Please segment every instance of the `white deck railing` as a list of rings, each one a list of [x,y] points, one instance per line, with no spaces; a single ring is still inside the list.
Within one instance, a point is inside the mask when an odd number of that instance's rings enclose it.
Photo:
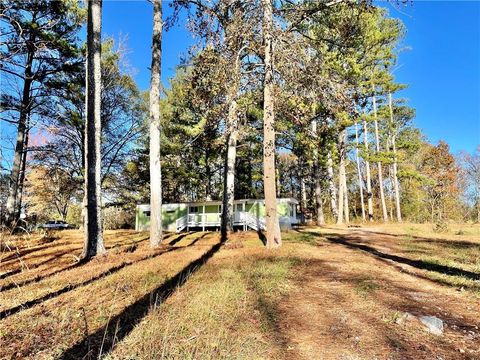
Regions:
[[[187,227],[187,217],[186,215],[176,220],[176,232],[179,232],[183,230]]]
[[[221,213],[197,213],[195,214],[188,214],[188,226],[195,226],[193,227],[202,226],[220,226],[221,224]]]
[[[221,221],[222,213],[195,213],[186,215],[176,220],[176,231],[179,232],[186,228],[193,227],[217,227],[221,226]],[[243,226],[257,231],[266,229],[265,220],[263,216],[257,216],[249,212],[235,212],[233,218],[233,224],[236,226]],[[298,220],[288,216],[279,218],[280,222],[290,222],[290,224],[295,224]]]

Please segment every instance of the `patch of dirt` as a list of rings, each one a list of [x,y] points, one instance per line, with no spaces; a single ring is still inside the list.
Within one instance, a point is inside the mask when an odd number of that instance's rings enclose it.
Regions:
[[[374,255],[359,249],[350,248],[341,243],[327,241],[327,245],[319,247],[304,246],[301,255],[305,260],[298,268],[294,289],[281,305],[280,328],[288,340],[292,353],[291,359],[480,359],[480,323],[478,319],[480,304],[477,297],[467,292],[463,293],[422,278],[412,273],[405,273]],[[396,322],[404,311],[416,315],[427,315],[436,316],[443,320],[446,327],[443,336],[432,335],[419,322]],[[391,250],[387,243],[392,240],[386,235],[370,234],[356,234],[338,235],[340,239],[362,243],[374,244]]]

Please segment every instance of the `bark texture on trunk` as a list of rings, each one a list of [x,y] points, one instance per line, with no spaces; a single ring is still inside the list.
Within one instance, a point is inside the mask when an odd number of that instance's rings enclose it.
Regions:
[[[223,241],[227,240],[228,232],[233,230],[234,197],[235,168],[236,156],[236,149],[238,138],[237,104],[236,99],[238,89],[235,87],[231,97],[229,108],[227,122],[228,120],[227,129],[227,148],[225,161],[224,178],[223,201],[222,215],[221,232],[221,236]]]
[[[317,221],[316,219],[317,225],[321,225],[325,224],[324,214],[323,209],[322,195],[321,182],[321,170],[319,162],[318,153],[317,142],[315,146],[313,151],[314,167],[314,173],[315,195],[316,213]],[[315,120],[312,123],[312,132],[316,140],[317,138],[317,124]]]
[[[9,190],[6,207],[6,224],[9,226],[14,226],[18,220],[20,213],[16,210],[21,208],[21,204],[16,203],[19,199],[19,188],[23,186],[21,175],[22,164],[25,151],[25,142],[28,131],[27,121],[31,108],[30,104],[31,100],[32,75],[32,68],[35,50],[31,49],[28,53],[25,67],[21,106],[18,125],[16,142],[13,162],[9,182]]]
[[[388,215],[385,197],[384,191],[383,178],[383,174],[382,163],[379,161],[377,161],[378,177],[380,197],[383,218],[384,222],[388,222]],[[378,157],[381,149],[380,144],[377,115],[377,111],[376,98],[374,94],[372,100],[373,104],[374,118],[375,135],[376,149],[376,153]]]
[[[327,169],[328,187],[329,191],[331,208],[333,219],[335,222],[338,218],[337,201],[337,188],[334,181],[334,178],[333,163],[331,151],[329,150],[327,154]]]
[[[273,13],[271,0],[262,0],[263,12],[263,31],[265,51],[264,60],[265,73],[264,86],[264,113],[263,117],[264,135],[263,153],[264,161],[264,186],[266,217],[266,245],[269,249],[281,246],[282,242],[277,212],[276,182],[275,159],[275,129],[274,125],[275,121],[273,90]]]
[[[300,180],[300,193],[301,201],[300,203],[301,207],[301,211],[305,219],[305,216],[307,208],[307,200],[306,187],[304,175],[303,173],[302,176]]]
[[[345,176],[343,178],[344,198],[344,212],[345,222],[348,223],[349,223],[349,201],[347,184],[346,177],[346,173]]]
[[[221,234],[222,241],[226,241],[228,236],[228,232],[233,230],[234,199],[235,191],[235,178],[236,150],[239,135],[238,112],[237,99],[239,91],[240,81],[240,69],[241,53],[242,49],[237,48],[235,52],[235,58],[232,81],[228,96],[229,105],[226,128],[226,153],[224,169],[223,204],[222,211]]]
[[[345,211],[345,207],[349,207],[345,200],[346,196],[346,176],[345,163],[346,151],[345,147],[346,135],[346,130],[342,129],[339,133],[338,138],[339,160],[339,168],[338,191],[338,211],[337,224],[343,224],[344,220],[344,213],[348,213],[348,211]]]
[[[29,134],[28,128],[29,126],[29,122],[27,119],[27,130],[25,134],[24,149],[22,157],[22,161],[21,170],[19,178],[19,183],[17,191],[17,197],[15,203],[16,208],[15,211],[17,216],[16,219],[20,219],[23,198],[23,194],[24,184],[26,172],[26,165],[28,152]]]
[[[102,207],[101,184],[101,75],[101,22],[102,0],[89,0],[87,7],[87,63],[86,100],[86,128],[85,140],[86,144],[85,153],[85,186],[86,200],[85,223],[84,227],[85,235],[85,242],[82,257],[88,259],[94,256],[105,252],[102,230]]]
[[[373,197],[371,183],[370,162],[367,160],[365,160],[366,176],[367,195],[368,213],[368,217],[369,221],[373,221]],[[364,135],[364,144],[366,153],[368,154],[369,147],[368,132],[368,128],[366,120],[363,121]]]
[[[160,94],[162,35],[163,24],[162,19],[162,0],[153,0],[153,26],[152,49],[151,75],[150,88],[150,113],[149,136],[150,134],[149,153],[150,187],[150,247],[157,247],[162,241],[162,190],[160,144],[161,139],[160,110]]]
[[[396,137],[394,129],[393,131],[391,139],[393,153],[393,157],[392,172],[394,189],[395,199],[395,205],[396,209],[397,221],[401,222],[402,220],[400,201],[399,184],[397,172],[397,166],[396,143]],[[392,95],[393,94],[389,93],[388,100],[389,104],[390,118],[392,128],[393,130],[394,124],[393,114],[392,99]]]
[[[365,221],[365,209],[364,202],[363,187],[363,183],[361,173],[359,150],[358,128],[357,123],[355,123],[355,124],[355,129],[356,151],[356,160],[358,179],[358,183],[360,194],[361,210],[362,216],[362,220]]]

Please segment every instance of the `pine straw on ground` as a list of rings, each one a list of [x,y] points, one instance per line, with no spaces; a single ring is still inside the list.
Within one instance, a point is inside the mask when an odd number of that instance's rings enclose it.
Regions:
[[[285,243],[281,249],[270,251],[263,248],[256,232],[236,233],[220,248],[218,233],[198,233],[170,236],[162,247],[154,251],[148,249],[145,234],[125,232],[121,241],[114,236],[106,243],[122,242],[105,257],[1,293],[1,309],[8,309],[40,299],[40,303],[33,303],[0,320],[0,358],[96,358],[100,356],[110,359],[381,359],[480,359],[480,322],[478,318],[480,295],[478,286],[480,239],[472,235],[457,239],[449,233],[433,238],[398,230],[386,235],[387,229],[377,226],[373,228],[304,228],[284,234]],[[440,317],[446,324],[443,336],[431,335],[418,320],[400,321],[405,311],[417,316],[428,315]],[[34,252],[25,254],[31,263],[43,258]],[[72,246],[61,234],[58,240],[59,247]],[[140,241],[133,249],[128,247],[132,238]],[[66,264],[52,260],[51,264],[61,269]],[[47,257],[53,256],[52,249],[42,248]],[[28,275],[36,276],[33,268]],[[49,293],[51,298],[42,300]]]

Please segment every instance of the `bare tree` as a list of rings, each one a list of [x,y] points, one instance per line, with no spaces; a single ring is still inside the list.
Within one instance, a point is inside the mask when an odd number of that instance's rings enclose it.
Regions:
[[[149,150],[150,156],[150,247],[156,247],[162,242],[162,204],[160,144],[160,135],[161,131],[160,124],[160,91],[161,57],[162,33],[163,26],[162,17],[162,0],[153,0],[153,28],[152,51],[151,77],[150,92],[150,128],[149,132],[150,138],[150,146]]]
[[[105,253],[102,230],[102,206],[101,183],[101,86],[102,82],[101,71],[101,22],[102,0],[88,0],[87,5],[87,60],[86,69],[87,73],[86,88],[86,107],[85,160],[85,193],[86,207],[84,223],[85,239],[82,259],[88,259],[96,255]]]

